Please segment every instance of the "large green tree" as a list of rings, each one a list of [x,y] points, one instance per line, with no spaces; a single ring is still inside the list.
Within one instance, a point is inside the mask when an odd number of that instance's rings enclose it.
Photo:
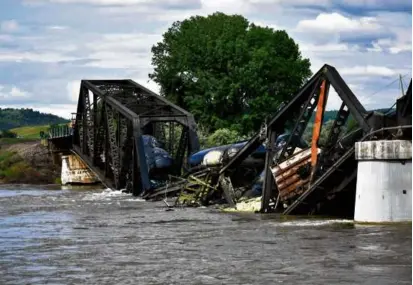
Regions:
[[[246,134],[252,131],[256,131],[266,116],[272,115],[281,102],[294,94],[311,74],[309,60],[302,57],[298,46],[286,32],[265,27],[256,26],[240,15],[226,15],[218,12],[206,17],[195,16],[183,21],[176,21],[163,35],[163,40],[152,47],[154,72],[148,76],[161,86],[161,94],[175,103],[193,113],[198,123],[209,131],[225,128],[235,129],[242,134]]]

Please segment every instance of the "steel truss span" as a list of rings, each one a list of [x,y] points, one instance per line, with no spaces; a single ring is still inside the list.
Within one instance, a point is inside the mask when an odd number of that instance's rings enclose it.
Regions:
[[[411,82],[405,95],[397,101],[397,110],[395,114],[387,115],[365,109],[334,67],[325,64],[303,87],[292,99],[281,107],[272,119],[262,125],[262,129],[245,144],[220,170],[219,175],[228,179],[236,179],[233,175],[234,171],[243,160],[250,155],[263,143],[266,147],[261,212],[273,212],[278,205],[284,204],[283,214],[308,214],[318,212],[319,208],[325,206],[334,207],[332,201],[347,200],[355,198],[350,189],[355,189],[357,164],[354,158],[354,143],[375,130],[382,129],[381,133],[375,133],[375,138],[394,139],[394,138],[411,139],[411,129],[397,128],[395,126],[411,125]],[[296,146],[291,139],[295,137],[302,137],[311,117],[315,112],[315,117],[312,142],[310,150],[311,154],[309,165],[303,165],[292,181],[275,181],[272,171],[294,156]],[[326,140],[321,147],[319,140],[325,109],[330,87],[334,88],[342,102]],[[286,132],[287,128],[292,133],[280,152],[274,153],[274,145],[278,137]],[[350,116],[356,121],[358,128],[352,132],[344,136],[343,129]],[[231,197],[227,203],[233,204]],[[281,189],[280,185],[289,185]],[[318,154],[320,146],[322,151]],[[231,193],[227,191],[226,196]]]
[[[72,149],[80,156],[107,187],[114,189],[125,189],[136,195],[150,192],[154,186],[151,183],[151,170],[148,164],[144,140],[147,134],[163,144],[163,148],[172,156],[173,163],[167,172],[177,175],[181,174],[189,155],[199,150],[199,143],[196,131],[196,124],[194,118],[191,114],[160,96],[131,80],[81,80],[76,117],[73,124]]]

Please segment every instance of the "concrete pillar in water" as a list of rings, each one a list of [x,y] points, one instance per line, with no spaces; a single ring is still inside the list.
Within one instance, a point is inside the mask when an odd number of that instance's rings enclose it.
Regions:
[[[99,182],[99,181],[95,174],[75,155],[71,154],[62,156],[61,180],[62,185],[71,184],[91,184]]]
[[[411,141],[403,140],[382,140],[380,141],[375,141],[357,142],[355,146],[355,153],[358,164],[356,196],[354,219],[357,222],[403,222],[412,220],[412,166],[411,162],[412,156],[412,145]]]

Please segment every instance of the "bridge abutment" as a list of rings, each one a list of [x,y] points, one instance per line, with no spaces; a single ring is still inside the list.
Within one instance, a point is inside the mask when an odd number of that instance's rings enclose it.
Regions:
[[[379,223],[394,222],[411,222],[412,218],[412,166],[411,162],[412,156],[411,141],[403,140],[381,140],[379,141],[373,141],[357,142],[355,146],[355,153],[358,164],[356,194],[356,199],[354,217],[355,222]]]
[[[71,184],[94,184],[99,182],[99,180],[96,176],[77,156],[73,154],[63,155],[62,158],[61,179],[62,185]]]

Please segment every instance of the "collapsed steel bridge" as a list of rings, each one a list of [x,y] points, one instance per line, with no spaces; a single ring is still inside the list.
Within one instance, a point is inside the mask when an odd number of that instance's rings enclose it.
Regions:
[[[148,135],[152,136],[162,143],[163,147],[173,158],[173,164],[167,172],[176,175],[181,175],[185,166],[188,155],[200,149],[196,129],[196,122],[191,114],[135,82],[131,80],[81,80],[77,109],[72,127],[74,131],[66,137],[71,141],[70,149],[79,156],[98,177],[103,184],[112,189],[124,189],[136,195],[148,192],[154,187],[151,183],[151,170],[148,165],[147,156],[143,136]],[[52,143],[62,141],[61,137],[53,137],[49,139]],[[64,147],[68,149],[67,142]]]
[[[257,170],[264,170],[260,212],[280,211],[285,214],[297,214],[334,213],[337,209],[348,208],[342,204],[351,205],[354,201],[357,164],[354,158],[354,143],[366,139],[411,139],[411,81],[405,96],[396,101],[396,112],[389,114],[366,111],[334,67],[325,64],[301,89],[291,100],[280,107],[273,118],[265,122],[260,130],[233,155],[224,155],[221,163],[213,167],[190,168],[187,164],[189,156],[199,150],[195,119],[191,114],[131,80],[82,80],[80,90],[77,110],[70,135],[49,137],[52,147],[70,149],[81,158],[106,186],[115,189],[123,189],[151,200],[162,199],[167,196],[178,196],[177,203],[204,205],[223,202],[233,207],[251,186]],[[147,162],[149,154],[144,142],[146,134],[155,137],[172,157],[173,164],[161,178],[155,177]],[[342,102],[327,138],[321,143],[320,136],[325,108],[331,87],[335,89]],[[263,144],[265,148],[265,161],[253,171],[243,167],[243,162]],[[313,115],[315,116],[311,144],[308,149],[300,149],[292,138],[302,136]],[[281,149],[275,149],[275,141],[287,131],[291,134]],[[344,132],[350,116],[355,120],[357,127],[349,133]],[[159,186],[152,183],[157,178],[167,183]]]
[[[303,87],[291,100],[280,108],[272,119],[263,124],[262,129],[245,144],[232,158],[225,160],[225,154],[221,165],[196,172],[188,178],[157,189],[146,197],[153,199],[162,195],[181,193],[183,189],[196,194],[191,197],[200,204],[209,204],[213,196],[224,197],[227,204],[234,206],[238,199],[241,186],[236,182],[244,176],[238,172],[240,164],[264,143],[266,148],[261,206],[261,212],[281,211],[285,214],[308,214],[323,213],[343,215],[353,214],[357,166],[354,156],[354,143],[366,139],[411,139],[411,81],[405,96],[397,100],[397,113],[389,115],[366,110],[333,66],[324,65]],[[330,87],[334,88],[342,102],[327,138],[324,142],[320,144],[320,135],[323,123],[323,118]],[[298,150],[292,138],[302,136],[311,118],[315,113],[315,118],[310,149]],[[283,148],[275,153],[274,144],[279,136],[287,130],[291,133]],[[349,133],[343,133],[350,116],[355,120],[357,128]],[[247,189],[252,184],[246,184]]]

